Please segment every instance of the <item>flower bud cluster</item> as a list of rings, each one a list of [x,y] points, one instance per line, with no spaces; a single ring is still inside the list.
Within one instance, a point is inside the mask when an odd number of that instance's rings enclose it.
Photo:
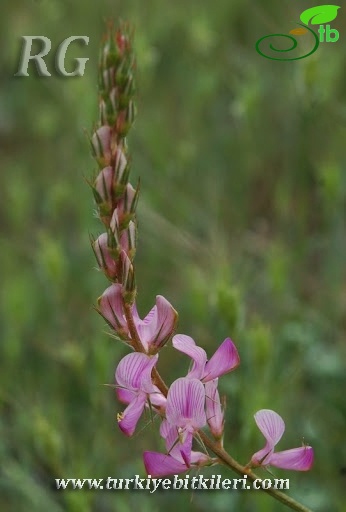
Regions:
[[[135,109],[133,99],[135,89],[133,72],[135,64],[132,46],[132,34],[127,25],[123,25],[115,32],[110,28],[102,43],[100,55],[99,84],[99,125],[90,139],[93,154],[98,164],[98,172],[94,180],[90,183],[96,204],[98,215],[106,230],[98,238],[91,241],[98,265],[110,281],[121,285],[122,296],[126,302],[132,304],[136,295],[136,287],[133,263],[136,250],[137,229],[136,222],[136,209],[140,187],[134,188],[129,182],[130,164],[127,152],[126,136],[135,119]]]

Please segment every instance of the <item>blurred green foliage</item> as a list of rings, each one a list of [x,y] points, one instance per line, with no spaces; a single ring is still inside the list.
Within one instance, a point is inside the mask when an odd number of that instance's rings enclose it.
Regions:
[[[315,448],[315,467],[307,474],[274,471],[276,475],[291,479],[290,494],[318,512],[345,511],[346,428],[345,375],[346,287],[345,259],[346,151],[345,13],[341,8],[335,25],[341,33],[339,43],[323,45],[308,59],[289,63],[264,60],[253,48],[259,37],[281,29],[288,19],[296,20],[311,3],[225,1],[134,1],[2,0],[0,89],[1,199],[1,366],[0,509],[7,512],[128,512],[140,506],[141,511],[177,510],[177,506],[189,510],[280,512],[284,507],[260,492],[158,492],[154,494],[131,492],[54,491],[54,478],[128,477],[144,473],[141,456],[143,449],[164,449],[155,429],[146,428],[132,439],[124,439],[116,425],[116,413],[122,409],[105,383],[113,383],[114,368],[127,349],[106,334],[105,324],[92,307],[108,283],[96,270],[88,233],[100,234],[101,226],[93,216],[92,194],[85,180],[95,170],[84,131],[90,132],[97,119],[97,49],[107,18],[123,18],[135,24],[138,62],[138,119],[129,139],[133,160],[132,183],[141,177],[137,266],[139,310],[144,315],[152,306],[156,294],[164,294],[180,312],[179,331],[190,335],[211,354],[226,336],[232,336],[239,349],[242,364],[234,373],[221,378],[220,386],[228,401],[225,447],[244,464],[264,442],[252,419],[259,408],[274,408],[287,422],[281,449],[298,446],[303,439]],[[73,66],[74,57],[89,57],[84,77],[64,78],[53,71],[54,54],[46,60],[52,77],[40,78],[32,66],[29,78],[16,78],[22,35],[45,35],[51,39],[53,50],[70,35],[89,35],[89,47],[70,45],[66,67]],[[186,373],[188,359],[166,347],[162,352],[159,367],[169,381]],[[233,476],[219,466],[210,472]]]

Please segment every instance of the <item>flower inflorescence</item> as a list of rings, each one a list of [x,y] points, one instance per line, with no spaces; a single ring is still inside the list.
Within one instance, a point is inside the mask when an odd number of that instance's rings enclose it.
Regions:
[[[156,303],[144,319],[140,319],[136,305],[136,285],[134,263],[137,234],[136,209],[140,186],[134,188],[129,182],[130,166],[126,137],[134,121],[136,110],[134,102],[135,85],[134,76],[135,62],[132,42],[133,34],[128,25],[123,24],[115,31],[110,27],[102,43],[100,57],[99,82],[99,124],[91,138],[92,151],[99,168],[96,176],[90,184],[92,188],[99,218],[106,229],[92,244],[99,268],[111,283],[99,299],[97,309],[115,334],[133,350],[119,362],[115,374],[116,392],[118,400],[127,406],[118,416],[118,426],[127,437],[133,435],[140,417],[146,409],[161,418],[160,434],[165,443],[166,453],[148,451],[144,452],[144,465],[149,475],[162,476],[183,472],[193,468],[220,463],[220,456],[215,457],[209,454],[203,442],[201,431],[207,427],[213,440],[216,456],[223,450],[224,414],[218,390],[218,378],[236,369],[240,362],[238,351],[231,339],[226,338],[209,360],[203,349],[189,336],[175,333],[179,315],[166,298],[160,295],[156,296]],[[271,409],[256,412],[255,420],[266,441],[265,447],[253,455],[250,462],[245,468],[273,465],[282,468],[306,471],[313,465],[313,449],[307,446],[274,453],[274,448],[282,436],[285,426],[281,417]],[[159,375],[156,368],[160,350],[171,338],[173,348],[189,356],[192,363],[188,374],[174,381],[168,389]],[[202,451],[193,450],[194,439],[200,444]]]

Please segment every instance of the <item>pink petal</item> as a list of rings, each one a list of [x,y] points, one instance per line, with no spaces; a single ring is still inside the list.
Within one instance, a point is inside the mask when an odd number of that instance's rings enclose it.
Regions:
[[[134,433],[137,424],[144,409],[147,400],[147,396],[145,393],[141,392],[128,406],[124,411],[121,416],[121,418],[118,422],[119,427],[125,435],[130,436]]]
[[[202,381],[207,382],[216,378],[235,369],[239,365],[240,361],[239,355],[237,350],[234,344],[230,338],[226,338],[216,351],[209,361],[206,363]]]
[[[191,432],[185,432],[181,434],[182,438],[171,450],[171,455],[178,460],[180,455],[187,467],[190,467],[191,459],[192,442],[193,436]]]
[[[125,404],[128,404],[133,401],[136,396],[136,393],[127,389],[117,387],[116,390],[117,397],[119,401]]]
[[[191,369],[188,374],[188,377],[192,378],[201,379],[203,375],[207,358],[206,352],[200,347],[198,347],[192,338],[186,335],[178,334],[173,337],[172,343],[175,348],[180,351],[192,358],[194,362]]]
[[[171,430],[173,430],[176,432],[177,432],[177,428],[170,425],[166,419],[164,419],[161,424],[160,427],[160,436],[167,440]],[[168,449],[169,451],[169,448]]]
[[[154,390],[151,379],[151,372],[157,361],[158,355],[150,357],[142,353],[130,353],[123,358],[119,363],[115,373],[115,378],[118,385],[126,389],[135,391],[142,390],[148,393]]]
[[[260,410],[255,415],[255,420],[258,427],[266,439],[266,446],[253,455],[251,460],[254,465],[268,465],[273,453],[274,447],[279,441],[284,433],[285,427],[284,421],[282,419],[277,413],[271,410]]]
[[[202,466],[210,464],[211,459],[210,458],[207,454],[197,451],[191,451],[191,464],[198,466]]]
[[[169,302],[164,297],[160,295],[156,297],[157,317],[157,323],[155,332],[154,337],[150,340],[150,344],[154,345],[158,348],[162,347],[168,340],[172,334],[175,328],[177,321],[178,315],[176,311]]]
[[[166,417],[169,423],[173,426],[184,428],[188,427],[194,429],[202,428],[206,423],[206,419],[204,407],[205,405],[205,392],[203,384],[198,380],[185,377],[186,378],[180,378],[173,382],[168,392],[166,411]]]
[[[167,400],[166,398],[156,386],[153,386],[150,392],[150,400],[151,404],[157,407],[160,407],[165,409]]]
[[[102,296],[98,299],[98,311],[111,326],[121,335],[128,334],[128,330],[126,321],[124,315],[123,311],[122,296],[122,286],[118,283],[112,285],[106,289]]]
[[[155,346],[156,348],[160,348],[167,342],[175,327],[177,319],[177,313],[169,302],[162,296],[156,296],[156,304],[148,314],[144,320],[137,320],[137,329],[141,339],[145,347]]]
[[[136,306],[134,304],[133,309],[134,315],[133,315],[138,334],[141,340],[142,344],[147,352],[149,348],[149,342],[153,335],[153,332],[156,326],[157,320],[157,309],[156,305],[152,308],[144,320],[141,320],[138,314]]]
[[[278,443],[282,436],[285,430],[285,424],[282,418],[274,411],[265,409],[257,412],[254,416],[257,425],[260,430],[266,439],[268,445],[272,448]]]
[[[160,435],[164,438],[166,442],[167,453],[178,461],[185,464],[189,467],[190,465],[191,457],[192,439],[193,437],[191,432],[185,430],[179,434],[178,428],[170,425],[167,420],[164,420],[161,425],[160,430]]]
[[[312,447],[308,446],[301,446],[303,447],[296,448],[275,453],[270,457],[269,464],[276,467],[284,469],[290,469],[300,471],[307,471],[312,468],[313,463],[314,455]]]
[[[189,468],[183,463],[178,461],[174,458],[172,456],[161,453],[155,452],[146,451],[143,455],[144,463],[147,474],[155,478],[159,477],[163,477],[168,475],[181,473],[187,471]]]
[[[221,407],[220,398],[218,390],[218,379],[213,380],[205,384],[206,400],[206,411],[207,421],[211,432],[216,439],[220,439],[222,437],[224,428],[224,415]]]
[[[171,451],[177,443],[178,438],[179,434],[178,429],[176,426],[172,426],[166,419],[162,421],[160,428],[160,434],[165,440],[166,448],[168,453],[171,454]],[[182,462],[183,462],[182,458],[179,451],[179,456],[176,458]]]

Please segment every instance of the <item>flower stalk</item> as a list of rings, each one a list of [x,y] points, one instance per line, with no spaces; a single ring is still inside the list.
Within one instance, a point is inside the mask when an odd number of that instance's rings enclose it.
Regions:
[[[211,357],[187,335],[175,334],[178,318],[176,310],[163,296],[157,296],[155,304],[143,320],[139,317],[136,305],[137,289],[134,262],[137,234],[136,209],[139,193],[139,185],[135,188],[129,183],[130,163],[126,138],[136,116],[134,97],[136,89],[134,76],[135,62],[132,44],[133,33],[128,24],[123,24],[115,31],[110,25],[101,45],[99,76],[99,122],[90,140],[93,154],[98,166],[98,171],[90,183],[100,220],[106,230],[91,244],[99,267],[111,284],[98,300],[97,310],[120,340],[126,343],[131,350],[119,363],[115,373],[117,399],[127,407],[118,416],[119,429],[127,436],[132,436],[143,411],[148,408],[162,419],[160,434],[166,445],[167,453],[145,452],[143,458],[146,469],[153,477],[173,474],[220,463],[225,465],[240,475],[246,475],[251,482],[259,478],[250,468],[272,464],[289,469],[305,471],[311,467],[313,459],[312,447],[303,447],[274,453],[274,447],[284,432],[284,422],[276,412],[268,410],[259,411],[254,418],[266,440],[265,447],[252,456],[250,463],[244,466],[233,459],[223,448],[224,414],[218,391],[218,378],[238,368],[240,361],[238,352],[231,338],[226,338]],[[187,375],[176,380],[168,388],[156,367],[160,349],[171,340],[174,349],[184,353],[193,362]],[[294,511],[311,512],[308,508],[281,492],[271,489],[261,489]],[[206,453],[195,451],[193,447],[194,439],[199,440]],[[205,428],[209,428],[210,435],[206,435]]]

